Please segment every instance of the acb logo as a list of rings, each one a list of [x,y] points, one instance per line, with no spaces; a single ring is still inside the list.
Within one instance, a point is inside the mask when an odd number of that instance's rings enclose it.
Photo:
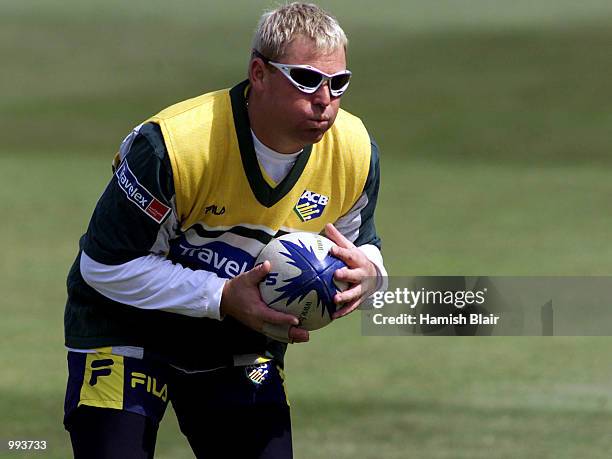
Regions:
[[[316,218],[320,217],[329,201],[329,197],[309,190],[304,190],[294,209],[299,218],[304,222]]]

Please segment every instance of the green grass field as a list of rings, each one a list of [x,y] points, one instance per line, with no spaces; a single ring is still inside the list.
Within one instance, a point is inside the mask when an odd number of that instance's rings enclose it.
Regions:
[[[322,3],[338,16],[350,37],[349,64],[356,77],[342,105],[362,117],[380,144],[383,181],[377,214],[387,267],[393,275],[612,275],[610,148],[612,44],[612,3],[601,1],[536,0],[526,1],[382,1],[375,8],[370,2],[345,0]],[[61,424],[65,379],[65,355],[62,328],[66,273],[77,251],[77,242],[110,175],[110,159],[127,130],[167,104],[213,89],[230,86],[244,76],[251,34],[260,11],[271,3],[239,1],[220,6],[192,0],[175,3],[44,1],[0,2],[0,121],[3,129],[0,150],[0,207],[5,220],[0,229],[5,246],[1,262],[0,439],[47,439],[49,450],[34,457],[69,458],[69,440]],[[293,411],[296,458],[609,458],[612,450],[612,369],[608,338],[522,338],[362,337],[357,314],[313,335],[310,344],[292,346],[287,357],[288,389]],[[160,431],[157,458],[193,457],[170,411]],[[0,449],[0,457],[27,457]]]

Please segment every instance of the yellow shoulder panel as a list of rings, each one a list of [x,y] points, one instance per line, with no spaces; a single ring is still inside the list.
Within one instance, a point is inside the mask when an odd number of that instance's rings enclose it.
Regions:
[[[229,93],[227,89],[210,93],[181,102],[165,109],[148,120],[157,123],[162,131],[172,166],[176,197],[177,212],[181,221],[188,223],[192,214],[193,208],[203,184],[213,183],[212,175],[215,170],[215,154],[221,155],[229,151],[237,142],[233,129],[227,129],[233,125]]]

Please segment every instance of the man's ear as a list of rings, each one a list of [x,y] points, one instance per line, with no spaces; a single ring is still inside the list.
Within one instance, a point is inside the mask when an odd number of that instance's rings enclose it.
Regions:
[[[250,83],[252,88],[256,90],[262,90],[266,74],[265,71],[265,66],[264,62],[260,58],[254,57],[249,64],[248,75]]]

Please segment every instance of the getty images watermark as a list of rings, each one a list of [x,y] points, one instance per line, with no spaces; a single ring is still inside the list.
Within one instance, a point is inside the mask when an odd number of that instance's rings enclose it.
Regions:
[[[612,335],[612,277],[468,277],[460,276],[438,277],[391,277],[384,289],[374,293],[362,312],[362,331],[364,335],[381,336],[416,335],[477,336],[541,336],[564,335],[605,336]]]
[[[425,305],[431,307],[443,305],[450,305],[458,310],[445,315],[425,311],[418,314],[408,313],[401,313],[396,316],[387,316],[382,313],[374,313],[373,320],[378,326],[387,324],[394,325],[439,325],[496,324],[501,316],[494,314],[484,314],[475,312],[468,314],[463,313],[464,308],[485,303],[487,288],[475,291],[448,291],[420,289],[414,290],[407,288],[396,288],[392,290],[375,292],[372,298],[372,306],[378,310],[388,304],[403,305],[413,311],[420,305]]]

